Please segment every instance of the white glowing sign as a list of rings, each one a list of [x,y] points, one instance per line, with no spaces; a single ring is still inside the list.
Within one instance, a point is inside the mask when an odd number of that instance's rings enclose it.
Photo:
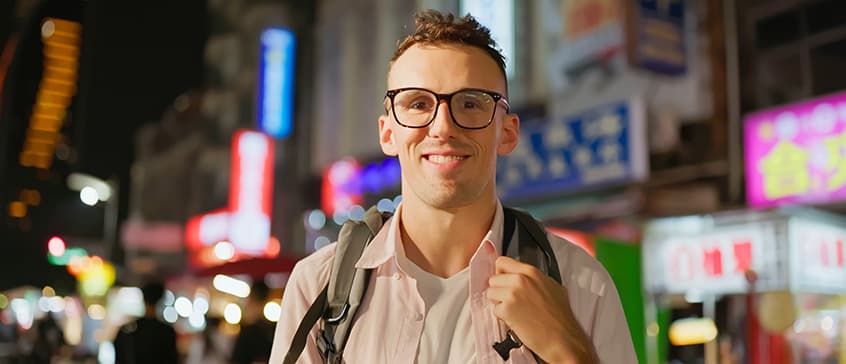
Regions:
[[[690,236],[683,235],[668,237],[657,244],[655,252],[660,260],[659,267],[648,268],[646,276],[647,285],[658,291],[673,293],[684,293],[691,289],[695,289],[705,292],[720,294],[731,293],[743,293],[749,289],[745,274],[748,270],[765,271],[765,262],[763,250],[768,243],[769,235],[760,227],[751,224]]]
[[[270,204],[268,183],[271,176],[272,164],[269,159],[272,154],[270,138],[261,133],[253,132],[242,132],[237,136],[233,152],[233,180],[237,183],[231,191],[231,195],[236,197],[230,200],[231,213],[230,217],[229,236],[230,241],[237,249],[247,253],[257,255],[262,253],[270,238]]]
[[[810,292],[829,293],[837,294],[846,291],[846,228],[822,223],[797,219],[791,222],[791,252],[790,256],[793,280],[798,290]]]
[[[483,25],[489,28],[492,36],[501,50],[506,62],[506,74],[509,79],[513,77],[514,73],[515,63],[514,49],[515,45],[514,36],[514,2],[511,0],[461,0],[460,5],[462,15],[469,13],[473,16]]]

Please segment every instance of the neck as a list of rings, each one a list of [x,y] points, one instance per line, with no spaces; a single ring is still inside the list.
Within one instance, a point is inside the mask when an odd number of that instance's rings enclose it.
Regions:
[[[479,200],[469,205],[448,209],[440,209],[425,204],[418,200],[408,199],[403,201],[400,224],[402,242],[408,259],[427,272],[446,278],[450,277],[467,267],[470,260],[491,226],[496,211],[497,203],[494,194],[493,198]]]

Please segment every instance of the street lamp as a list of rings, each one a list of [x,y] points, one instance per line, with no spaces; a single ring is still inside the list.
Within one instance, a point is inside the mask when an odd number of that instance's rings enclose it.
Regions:
[[[111,198],[113,191],[110,181],[104,181],[96,177],[90,175],[79,173],[71,173],[67,179],[67,185],[69,189],[76,191],[88,191],[93,190],[96,194],[96,198],[100,201],[106,202]]]
[[[105,257],[110,258],[111,249],[116,240],[116,236],[118,219],[118,183],[115,179],[103,180],[91,175],[80,173],[71,173],[67,178],[67,187],[72,190],[80,192],[80,200],[88,206],[94,206],[101,201],[105,203],[103,239],[104,245]]]

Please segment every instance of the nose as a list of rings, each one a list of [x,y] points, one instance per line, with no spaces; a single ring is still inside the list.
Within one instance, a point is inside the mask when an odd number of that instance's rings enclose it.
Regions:
[[[428,129],[428,136],[435,138],[442,138],[447,139],[452,138],[457,131],[458,127],[452,119],[451,114],[447,100],[439,100],[435,114],[435,118],[429,126]]]

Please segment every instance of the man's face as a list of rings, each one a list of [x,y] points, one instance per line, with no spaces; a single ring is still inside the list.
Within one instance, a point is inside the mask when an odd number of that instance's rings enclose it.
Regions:
[[[462,129],[452,121],[447,102],[441,101],[438,106],[436,117],[428,126],[421,128],[408,128],[396,123],[388,101],[388,114],[379,118],[380,143],[384,154],[398,157],[402,167],[402,190],[404,199],[414,198],[427,205],[444,209],[454,208],[468,205],[483,198],[495,198],[496,156],[510,153],[516,145],[518,138],[519,121],[516,115],[507,114],[503,103],[497,105],[493,121],[487,128],[475,130]],[[418,45],[411,47],[394,62],[388,74],[388,89],[412,87],[424,88],[439,94],[446,94],[468,88],[484,89],[505,95],[505,82],[495,61],[481,49],[469,46],[447,44],[439,45]]]

